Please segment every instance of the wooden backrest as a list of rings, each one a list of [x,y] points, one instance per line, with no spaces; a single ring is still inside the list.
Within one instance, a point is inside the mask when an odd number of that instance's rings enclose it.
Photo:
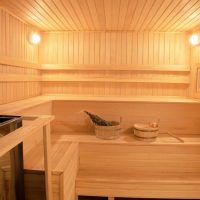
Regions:
[[[176,134],[200,134],[200,104],[180,103],[158,103],[136,102],[111,102],[79,101],[54,101],[53,104],[52,112],[55,117],[52,128],[53,132],[64,132],[77,131],[75,132],[93,131],[93,127],[90,121],[86,115],[81,111],[87,110],[100,116],[106,119],[110,119],[119,120],[120,117],[122,117],[122,127],[124,132],[130,132],[132,127],[134,123],[141,122],[147,122],[160,118],[160,132],[164,132],[169,131]]]

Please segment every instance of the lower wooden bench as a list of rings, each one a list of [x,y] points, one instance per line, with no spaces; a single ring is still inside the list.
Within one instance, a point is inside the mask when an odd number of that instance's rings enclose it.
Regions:
[[[79,171],[76,180],[76,191],[77,195],[94,196],[104,196],[113,199],[114,197],[147,198],[180,199],[200,199],[200,146],[191,144],[179,144],[159,145],[151,143],[127,144],[91,143],[79,143],[80,155]]]
[[[78,143],[62,142],[57,142],[52,144],[52,170],[53,200],[75,200],[75,179],[77,174],[78,164]],[[26,200],[44,200],[45,195],[44,186],[45,182],[44,181],[44,162],[42,149],[42,145],[38,145],[38,146],[30,150],[24,157],[25,179],[25,184]]]
[[[93,196],[106,196],[110,199],[117,197],[147,198],[156,198],[189,199],[200,199],[200,173],[177,174],[142,174],[135,172],[130,174],[119,172],[93,171],[79,171],[76,181],[76,192],[78,195]]]

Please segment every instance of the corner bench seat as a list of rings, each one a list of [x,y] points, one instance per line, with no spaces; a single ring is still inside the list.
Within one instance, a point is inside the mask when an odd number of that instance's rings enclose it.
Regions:
[[[182,137],[186,143],[181,143],[174,138],[167,137],[163,136],[153,143],[145,143],[137,141],[132,137],[125,135],[114,141],[107,141],[98,139],[92,135],[69,135],[65,134],[52,134],[52,164],[53,184],[54,200],[75,200],[75,195],[98,196],[105,196],[110,198],[117,197],[148,198],[200,199],[200,153],[199,136],[197,140],[193,137]],[[43,148],[39,146],[28,153],[31,156],[25,155],[25,169],[42,170],[42,156],[40,148]],[[36,157],[40,154],[40,160]],[[31,160],[37,158],[34,162]],[[79,166],[78,174],[76,173]]]

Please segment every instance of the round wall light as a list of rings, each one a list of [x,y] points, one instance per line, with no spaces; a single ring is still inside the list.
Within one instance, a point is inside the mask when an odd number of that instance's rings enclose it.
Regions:
[[[192,34],[189,39],[190,44],[194,46],[199,45],[200,43],[200,35],[198,34]]]
[[[30,32],[29,38],[29,42],[34,45],[36,45],[40,43],[41,39],[41,38],[40,34],[36,32],[32,32],[31,34]]]

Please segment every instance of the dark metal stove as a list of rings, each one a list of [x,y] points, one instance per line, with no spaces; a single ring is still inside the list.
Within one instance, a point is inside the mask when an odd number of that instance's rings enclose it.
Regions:
[[[23,144],[21,143],[19,144],[4,155],[0,157],[0,200],[24,200],[24,184],[23,163]],[[21,127],[22,125],[22,118],[19,116],[0,115],[0,137],[3,137],[8,134]]]

